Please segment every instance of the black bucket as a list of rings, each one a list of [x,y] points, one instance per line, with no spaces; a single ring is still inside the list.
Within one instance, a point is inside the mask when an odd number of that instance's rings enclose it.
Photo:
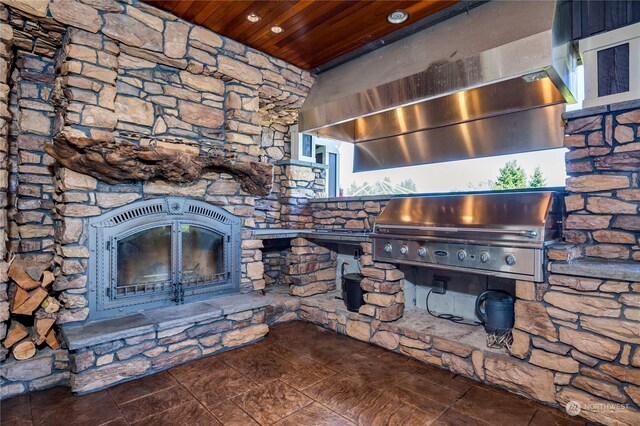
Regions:
[[[481,293],[476,300],[476,314],[482,322],[487,333],[504,333],[512,329],[514,325],[514,306],[515,300],[508,292],[501,290],[488,290]],[[484,303],[484,310],[481,308]]]
[[[342,293],[345,304],[348,310],[352,312],[358,312],[359,308],[364,304],[363,295],[364,293],[360,284],[364,277],[358,273],[350,273],[348,274],[343,274],[342,279]]]

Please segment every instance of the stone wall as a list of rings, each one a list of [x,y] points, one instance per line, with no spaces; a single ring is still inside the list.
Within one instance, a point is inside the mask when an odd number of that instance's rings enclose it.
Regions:
[[[632,259],[640,262],[640,248],[638,244],[638,233],[640,229],[640,185],[638,173],[640,169],[640,104],[635,102],[592,110],[567,121],[565,145],[568,149],[566,156],[568,178],[566,186],[567,191],[566,204],[568,214],[565,224],[565,240],[576,245],[578,255],[606,259]]]
[[[335,248],[332,244],[323,244],[302,238],[296,238],[291,241],[291,251],[287,259],[287,263],[282,273],[282,281],[289,286],[291,295],[304,297],[324,293],[336,289],[337,254]]]
[[[238,300],[238,306],[231,306],[230,313],[224,314],[212,305],[208,305],[209,311],[200,312],[190,318],[179,318],[179,311],[175,316],[165,317],[162,323],[140,326],[138,317],[138,327],[117,331],[117,324],[110,324],[111,333],[103,337],[104,329],[92,336],[85,336],[85,343],[78,348],[75,339],[71,339],[71,351],[47,349],[39,352],[35,357],[25,361],[8,360],[0,369],[2,388],[1,399],[31,391],[41,390],[52,386],[67,385],[76,393],[87,393],[150,374],[199,358],[256,342],[268,333],[268,327],[265,323],[265,308],[259,300],[239,300],[244,296],[231,296]]]
[[[264,270],[265,288],[274,285],[284,284],[284,268],[289,264],[290,248],[290,242],[287,240],[265,240],[263,243],[263,258]]]
[[[273,190],[268,196],[257,199],[255,215],[257,228],[299,228],[312,227],[308,216],[305,212],[307,202],[309,198],[318,198],[324,196],[326,171],[328,166],[320,164],[291,160],[275,161]],[[290,142],[288,138],[284,147],[290,150]]]
[[[280,263],[273,257],[269,269],[269,282],[287,284],[291,295],[307,297],[328,292],[335,289],[337,258],[336,248],[333,244],[316,241],[312,239],[296,238],[291,241],[291,250],[285,253],[280,249]],[[296,202],[282,205],[287,214],[282,216],[288,220],[291,228],[304,229],[372,229],[375,219],[388,201],[389,197],[336,200],[314,199],[308,197],[313,194],[304,193]],[[361,243],[361,271],[364,277],[362,284],[365,304],[359,309],[361,314],[386,322],[401,318],[404,311],[403,273],[395,265],[372,261],[372,243]],[[309,169],[308,173],[307,182],[313,174]]]
[[[280,221],[288,228],[300,229],[317,227],[309,215],[310,206],[308,204],[309,199],[324,197],[326,172],[328,166],[319,164],[296,161],[290,161],[288,162],[280,162],[281,174],[278,176],[280,181],[279,212]]]
[[[0,376],[2,376],[2,384],[0,394],[0,399],[9,398],[16,395],[40,390],[55,386],[64,386],[69,385],[70,374],[69,367],[69,356],[67,350],[58,350],[54,351],[48,348],[41,351],[34,357],[23,361],[17,361],[14,359],[7,360],[0,369]]]
[[[564,239],[567,243],[549,250],[550,272],[544,284],[517,283],[516,324],[512,354],[533,364],[555,371],[556,399],[561,405],[573,400],[596,409],[583,410],[583,415],[591,420],[603,423],[629,423],[625,410],[601,409],[608,404],[625,404],[638,419],[640,400],[640,310],[640,287],[638,233],[640,226],[638,211],[640,204],[638,173],[640,166],[640,103],[636,101],[566,114],[567,121],[565,143],[569,150],[566,156],[568,172]]]
[[[8,22],[8,10],[0,4],[0,341],[5,338],[7,329],[6,322],[9,318],[9,313],[7,263],[7,249],[6,245],[8,222],[6,209],[7,205],[7,197],[9,169],[9,146],[8,137],[11,119],[9,107],[10,88],[8,84],[13,55],[12,49],[13,39],[13,31]],[[0,360],[4,360],[7,352],[4,347],[0,347]]]
[[[365,304],[358,310],[362,314],[386,322],[395,320],[402,317],[404,310],[404,273],[394,265],[373,261],[373,248],[371,243],[361,243],[362,254],[361,261],[361,272],[364,277],[361,286],[366,293],[364,297]],[[306,214],[311,217],[315,227],[334,229],[372,229],[376,218],[387,203],[389,197],[337,200],[309,200]],[[304,293],[292,287],[292,295],[303,295]],[[319,291],[305,293],[310,295],[320,293]],[[300,269],[305,269],[304,264],[296,266]]]
[[[53,108],[51,101],[54,78],[54,65],[51,59],[19,51],[16,58],[12,81],[11,100],[10,105],[12,114],[17,119],[12,122],[10,134],[10,164],[9,209],[8,213],[9,225],[9,251],[13,253],[29,253],[34,256],[41,252],[53,253],[54,222],[52,217],[53,199],[53,177],[50,169],[55,160],[43,151],[44,145],[51,142],[53,134]]]

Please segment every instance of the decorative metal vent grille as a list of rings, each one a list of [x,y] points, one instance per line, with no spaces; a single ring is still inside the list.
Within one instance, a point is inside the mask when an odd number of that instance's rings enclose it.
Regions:
[[[189,204],[188,207],[188,211],[189,213],[208,217],[212,219],[226,224],[230,223],[227,216],[226,217],[221,213],[208,206]]]
[[[160,203],[146,206],[132,209],[124,212],[115,216],[110,220],[111,226],[119,224],[123,222],[137,218],[142,216],[146,216],[158,213],[162,213],[164,209],[164,204],[158,204]]]

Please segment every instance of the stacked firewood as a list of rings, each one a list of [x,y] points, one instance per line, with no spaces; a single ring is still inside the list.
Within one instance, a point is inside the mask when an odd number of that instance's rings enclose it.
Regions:
[[[37,348],[47,345],[53,349],[59,349],[60,345],[56,336],[55,325],[60,304],[53,294],[51,288],[55,278],[54,274],[51,270],[51,261],[38,261],[32,257],[22,256],[15,256],[10,262],[8,274],[11,281],[9,285],[9,296],[11,316],[7,333],[2,345],[12,353],[16,360],[22,360],[30,358],[36,354]]]

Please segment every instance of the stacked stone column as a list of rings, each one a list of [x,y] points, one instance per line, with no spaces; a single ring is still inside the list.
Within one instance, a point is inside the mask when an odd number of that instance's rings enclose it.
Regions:
[[[54,108],[51,104],[54,75],[54,60],[18,50],[14,73],[12,108],[18,121],[11,133],[12,146],[11,153],[11,208],[9,212],[10,236],[10,251],[17,253],[30,253],[30,256],[41,256],[43,252],[51,253],[53,249],[53,240],[54,228],[51,211],[53,204],[53,179],[51,167],[54,162],[53,158],[43,152],[43,147],[50,142],[53,135]]]
[[[335,249],[330,246],[323,246],[303,238],[296,238],[291,241],[291,252],[287,260],[287,264],[284,269],[283,274],[283,281],[290,285],[290,294],[296,296],[306,297],[327,292],[336,289],[336,279],[337,257]]]
[[[226,146],[238,153],[238,161],[259,161],[264,152],[261,147],[262,134],[261,119],[258,113],[259,107],[259,101],[256,88],[249,85],[239,84],[228,84],[226,88],[227,93],[225,102],[226,112],[225,130],[226,138]],[[260,82],[261,78],[260,73],[256,72],[254,78],[256,82]]]
[[[395,265],[386,263],[376,262],[372,261],[372,243],[362,243],[362,275],[365,277],[361,284],[362,289],[367,292],[364,296],[365,305],[360,308],[359,312],[363,314],[384,322],[393,321],[401,318],[404,312],[404,273]]]
[[[280,201],[280,219],[287,227],[299,229],[310,228],[314,226],[312,215],[312,207],[308,204],[308,200],[324,196],[326,171],[327,166],[297,161],[284,161],[277,163],[281,168],[282,174],[280,177],[281,186]]]
[[[7,198],[9,174],[9,147],[8,138],[11,116],[9,112],[9,98],[10,90],[8,82],[13,57],[12,53],[13,31],[11,27],[7,22],[8,18],[8,10],[0,4],[0,342],[6,336],[7,326],[6,322],[9,318],[9,306],[7,290],[7,248],[6,244],[7,236]],[[7,351],[2,347],[0,351],[0,362],[5,359]]]
[[[605,114],[600,113],[571,120],[567,123],[565,145],[570,150],[566,155],[567,169],[568,173],[566,207],[569,214],[565,223],[565,241],[578,245],[579,253],[584,256],[609,259],[640,260],[640,249],[638,245],[638,233],[640,229],[640,187],[637,174],[640,169],[640,109],[619,109]]]
[[[57,124],[56,133],[68,137],[79,136],[101,141],[113,141],[118,120],[115,107],[117,67],[117,56],[120,52],[118,46],[100,35],[73,28],[67,32],[59,59],[60,71],[56,81]],[[56,197],[56,259],[61,271],[54,284],[54,290],[61,292],[59,297],[64,306],[57,321],[62,323],[85,320],[89,313],[86,285],[87,281],[86,270],[88,265],[89,251],[86,245],[88,237],[86,226],[88,218],[101,214],[100,204],[105,202],[103,194],[95,194],[99,184],[95,178],[61,167],[57,170],[55,183]],[[109,205],[114,206],[133,201],[141,196],[127,196],[123,200],[110,200]]]
[[[562,405],[574,400],[583,406],[581,414],[590,420],[607,424],[629,424],[640,415],[640,379],[636,376],[640,365],[640,297],[640,283],[608,276],[607,270],[635,270],[639,258],[638,244],[640,193],[638,175],[640,168],[640,105],[636,103],[613,105],[596,110],[578,112],[576,117],[568,116],[565,144],[569,150],[566,156],[568,174],[564,236],[566,244],[551,248],[548,252],[551,272],[546,283],[517,282],[516,318],[511,355],[525,361],[537,378],[536,388],[555,386],[555,393],[547,395]],[[580,265],[583,261],[602,266],[590,272],[580,271]],[[618,404],[616,409],[601,408]]]

